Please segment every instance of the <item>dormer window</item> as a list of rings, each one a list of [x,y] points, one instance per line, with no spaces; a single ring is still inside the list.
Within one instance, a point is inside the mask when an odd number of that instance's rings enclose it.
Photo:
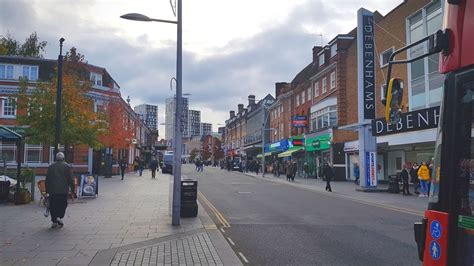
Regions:
[[[319,67],[320,66],[324,65],[325,61],[324,54],[323,52],[322,54],[320,54],[318,58],[319,63]]]
[[[36,66],[23,66],[22,69],[22,77],[26,78],[31,81],[36,81],[38,78],[38,67]]]
[[[90,76],[90,80],[93,86],[94,85],[102,86],[102,75],[97,73],[92,73],[91,71]]]
[[[330,53],[331,58],[336,55],[337,51],[337,43],[335,43],[331,46]]]

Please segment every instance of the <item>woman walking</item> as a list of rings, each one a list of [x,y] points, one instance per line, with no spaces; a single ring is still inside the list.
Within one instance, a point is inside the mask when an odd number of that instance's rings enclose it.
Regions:
[[[325,164],[323,168],[323,175],[326,179],[326,191],[332,192],[332,189],[330,183],[334,175],[333,169],[332,168],[327,161]]]

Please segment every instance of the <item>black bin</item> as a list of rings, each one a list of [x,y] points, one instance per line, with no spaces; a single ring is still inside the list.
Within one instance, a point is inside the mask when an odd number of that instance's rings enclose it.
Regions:
[[[198,213],[197,196],[197,187],[198,183],[197,180],[189,179],[184,179],[186,180],[181,180],[181,207],[180,209],[181,217],[196,217]]]
[[[388,192],[393,193],[399,193],[400,191],[399,184],[399,180],[397,175],[390,175],[389,178],[389,183]]]

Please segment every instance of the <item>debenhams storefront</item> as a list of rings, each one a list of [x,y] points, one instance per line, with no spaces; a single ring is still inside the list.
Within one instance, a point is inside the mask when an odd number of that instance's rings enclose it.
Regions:
[[[438,106],[410,112],[403,113],[399,122],[394,124],[387,124],[384,118],[375,119],[372,123],[373,135],[375,135],[377,140],[377,178],[380,180],[388,179],[388,176],[396,174],[402,171],[403,165],[407,162],[416,162],[419,164],[422,162],[429,162],[433,157],[438,124],[440,115],[440,108]],[[357,154],[358,150],[358,141],[345,142],[344,148],[346,155],[347,176],[354,180],[353,169],[354,163],[359,162]]]

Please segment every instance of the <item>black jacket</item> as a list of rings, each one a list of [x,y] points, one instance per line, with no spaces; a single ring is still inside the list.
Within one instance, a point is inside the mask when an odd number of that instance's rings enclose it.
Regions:
[[[327,179],[331,180],[334,176],[334,173],[332,167],[328,165],[326,165],[325,167],[324,165],[323,172],[323,176]]]
[[[149,168],[152,170],[156,170],[158,167],[158,161],[156,160],[152,160],[150,163]]]
[[[408,182],[410,174],[409,171],[411,170],[406,169],[404,169],[402,170],[400,175],[403,182]]]
[[[69,191],[69,187],[73,192],[74,188],[74,183],[72,177],[71,169],[70,165],[62,161],[57,161],[49,166],[48,169],[45,182],[46,188],[46,192],[52,195],[58,194],[63,195],[67,195]]]

